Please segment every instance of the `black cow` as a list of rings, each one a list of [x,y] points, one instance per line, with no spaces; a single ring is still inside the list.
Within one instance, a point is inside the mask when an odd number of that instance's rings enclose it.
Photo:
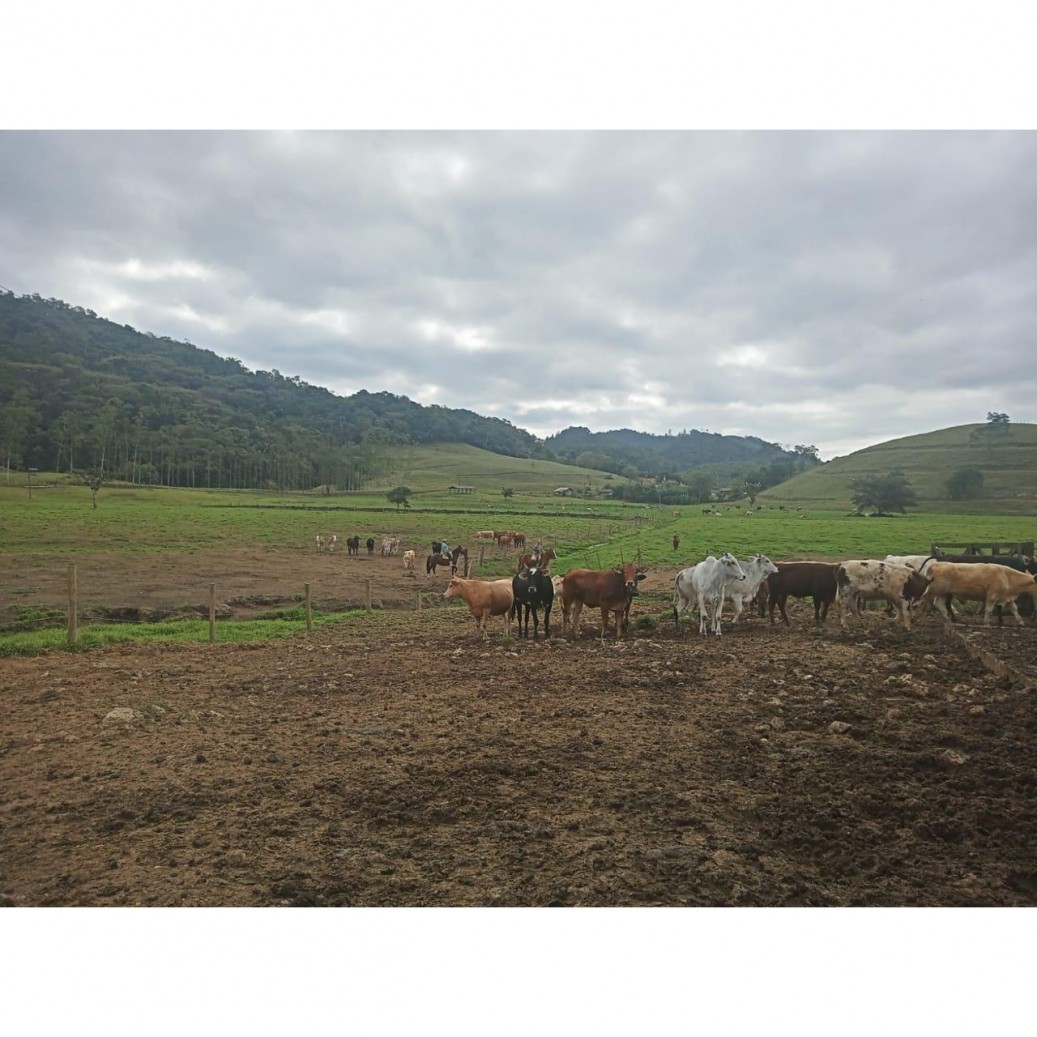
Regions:
[[[544,568],[531,568],[522,571],[513,578],[512,584],[514,599],[511,618],[519,620],[519,636],[528,637],[529,616],[532,611],[534,630],[534,640],[536,640],[539,627],[538,609],[544,608],[545,639],[550,637],[549,620],[554,598],[554,591],[552,579],[549,573]],[[524,624],[520,610],[524,608]]]
[[[767,591],[766,599],[769,605],[770,622],[774,624],[774,610],[777,605],[785,624],[789,623],[785,608],[786,601],[790,595],[797,598],[809,597],[813,599],[815,622],[824,623],[830,605],[835,601],[837,590],[836,575],[837,563],[833,564],[809,561],[775,562],[779,572],[769,574],[765,582]],[[761,595],[758,599],[761,616],[765,607]]]
[[[367,552],[369,555],[373,554],[375,546],[375,542],[374,538],[367,538],[366,543]]]
[[[359,555],[360,540],[359,536],[354,536],[346,540],[347,548],[348,555]]]

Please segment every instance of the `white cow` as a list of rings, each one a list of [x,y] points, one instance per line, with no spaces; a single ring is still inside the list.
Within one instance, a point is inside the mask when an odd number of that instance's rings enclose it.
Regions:
[[[316,550],[318,554],[323,554],[325,551],[325,539],[321,534],[317,534],[315,539],[316,543]]]
[[[738,623],[743,610],[743,602],[752,603],[761,585],[768,575],[779,572],[777,566],[763,554],[758,553],[753,555],[745,562],[740,563],[746,578],[745,582],[735,581],[726,585],[725,598],[730,598],[734,607],[733,623]],[[723,600],[719,607],[723,609]]]
[[[406,550],[402,556],[404,570],[410,570],[414,569],[416,555],[414,550]]]
[[[746,574],[737,560],[729,552],[720,557],[709,556],[703,561],[678,573],[675,582],[675,592],[674,609],[675,621],[679,623],[679,614],[690,606],[692,598],[696,599],[700,618],[699,631],[703,636],[706,632],[707,601],[715,604],[710,624],[714,633],[719,637],[721,633],[721,613],[724,599],[730,584],[746,581]]]
[[[915,555],[899,556],[887,555],[884,560],[885,562],[900,565],[905,565],[920,571],[924,563],[934,556],[928,555]]]

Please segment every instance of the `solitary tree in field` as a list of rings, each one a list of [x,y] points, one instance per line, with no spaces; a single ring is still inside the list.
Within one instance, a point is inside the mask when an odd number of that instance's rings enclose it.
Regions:
[[[412,495],[413,491],[409,488],[405,486],[399,486],[392,489],[387,495],[387,499],[391,502],[396,504],[399,511],[401,507],[409,509],[410,505],[409,499]]]
[[[908,507],[917,507],[917,496],[901,469],[897,468],[885,475],[862,476],[851,481],[852,498],[857,514],[889,515],[895,513],[904,513]]]
[[[505,498],[509,498],[513,497],[514,493],[513,488],[509,487],[504,487],[501,491],[502,496]]]
[[[947,481],[947,488],[948,496],[951,500],[974,499],[982,495],[984,480],[983,474],[979,469],[971,467],[962,467],[955,470]]]
[[[1007,413],[995,412],[987,412],[987,422],[989,426],[1006,427],[1010,424],[1010,418]]]
[[[97,495],[103,484],[103,477],[101,473],[95,469],[83,470],[74,472],[73,477],[73,481],[81,485],[85,485],[90,489],[93,509],[97,509]]]

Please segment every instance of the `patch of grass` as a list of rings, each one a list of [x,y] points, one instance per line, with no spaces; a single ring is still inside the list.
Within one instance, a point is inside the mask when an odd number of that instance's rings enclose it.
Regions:
[[[209,620],[183,620],[139,625],[115,624],[97,624],[78,628],[78,643],[69,645],[65,630],[49,629],[0,636],[0,656],[37,656],[53,651],[82,651],[114,644],[137,643],[207,643],[209,638]],[[236,621],[228,620],[216,623],[216,643],[251,643],[289,636],[305,631],[305,610],[289,610],[300,615],[291,618]],[[338,613],[312,613],[313,629],[319,629],[330,624],[368,615],[363,609]]]
[[[67,623],[67,613],[63,610],[41,605],[16,605],[11,608],[14,617],[1,625],[0,631],[12,633],[32,631],[50,627],[63,626]]]

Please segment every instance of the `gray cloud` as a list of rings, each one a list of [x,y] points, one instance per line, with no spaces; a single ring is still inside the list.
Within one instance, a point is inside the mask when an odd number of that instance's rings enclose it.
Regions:
[[[825,457],[889,438],[984,418],[989,409],[1033,421],[1031,368],[1037,298],[1037,137],[1032,133],[654,133],[436,133],[0,132],[0,282],[19,292],[54,296],[117,320],[346,393],[362,388],[498,415],[543,436],[574,423],[600,430],[625,426],[656,432],[692,427],[818,446]]]

